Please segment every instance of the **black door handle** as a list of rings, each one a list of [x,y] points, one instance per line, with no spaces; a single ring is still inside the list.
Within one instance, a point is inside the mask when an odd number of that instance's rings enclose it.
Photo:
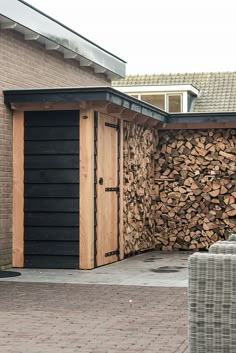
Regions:
[[[99,179],[99,184],[102,185],[103,185],[103,178],[101,176]]]

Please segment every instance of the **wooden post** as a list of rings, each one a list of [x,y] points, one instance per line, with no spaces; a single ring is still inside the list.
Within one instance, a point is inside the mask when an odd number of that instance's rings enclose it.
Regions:
[[[15,111],[13,114],[13,240],[12,263],[13,267],[24,267],[24,112]]]
[[[79,269],[90,269],[94,268],[94,110],[80,110],[80,232],[79,240],[80,247],[79,249],[80,263]]]
[[[124,195],[123,190],[123,182],[124,178],[123,171],[123,128],[123,118],[121,118],[120,121],[120,201],[119,228],[119,240],[120,254],[119,256],[121,261],[124,257],[124,239],[123,220],[123,199]]]

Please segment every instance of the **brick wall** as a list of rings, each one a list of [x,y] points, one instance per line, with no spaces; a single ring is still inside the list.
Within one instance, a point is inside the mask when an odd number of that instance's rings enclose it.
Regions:
[[[91,68],[81,68],[78,61],[70,60],[65,60],[62,54],[54,51],[47,51],[40,43],[32,41],[25,41],[22,35],[11,30],[0,30],[0,201],[0,266],[11,264],[12,238],[12,117],[11,113],[4,104],[3,99],[3,89],[26,88],[59,87],[98,86],[109,86],[110,82],[105,75],[99,74],[95,74]]]

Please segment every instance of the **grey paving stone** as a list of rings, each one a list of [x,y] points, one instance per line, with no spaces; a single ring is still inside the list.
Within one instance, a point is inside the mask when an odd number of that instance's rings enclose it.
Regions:
[[[133,353],[186,353],[187,345],[187,288],[169,288],[138,286],[103,285],[95,284],[69,284],[0,282],[0,343],[0,353],[111,353],[122,353],[126,352]]]

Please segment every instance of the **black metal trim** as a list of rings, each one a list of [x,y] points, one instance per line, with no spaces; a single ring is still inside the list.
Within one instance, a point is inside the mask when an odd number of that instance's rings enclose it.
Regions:
[[[78,155],[78,159],[79,159],[78,163],[79,173],[79,177],[78,181],[79,181],[77,186],[79,190],[79,206],[78,217],[80,221],[80,189],[81,191],[80,182],[80,150],[80,109],[78,112],[78,135],[79,139],[78,144],[79,142]],[[80,267],[80,251],[78,251],[78,270]],[[79,227],[78,242],[80,248],[80,239],[80,222],[79,225]]]
[[[98,114],[95,110],[94,112],[94,266],[96,269],[97,265],[97,140],[98,118]]]
[[[207,113],[201,112],[203,113],[185,113],[171,114],[167,117],[166,122],[168,124],[194,123],[196,124],[203,123],[225,123],[236,122],[236,112],[211,112]]]
[[[6,90],[4,92],[4,101],[9,107],[11,103],[45,102],[69,102],[92,101],[106,101],[143,115],[161,122],[165,122],[169,114],[152,105],[121,92],[111,87],[84,87],[80,88],[63,88],[41,89],[28,89]]]
[[[219,123],[223,123],[236,122],[236,112],[206,112],[192,113],[194,112],[186,113],[168,113],[161,110],[152,105],[134,98],[111,87],[84,87],[80,88],[63,88],[41,89],[26,89],[4,90],[4,102],[10,107],[10,103],[16,103],[43,102],[47,101],[54,102],[64,102],[97,101],[106,101],[122,107],[129,110],[134,111],[161,122],[169,124],[194,123],[206,123],[210,122]]]
[[[117,195],[117,245],[119,253],[117,254],[118,256],[118,260],[120,260],[120,202],[121,198],[120,197],[120,193],[119,191]],[[121,137],[120,128],[120,120],[118,120],[118,125],[119,127],[117,131],[118,131],[118,134],[117,139],[118,137],[117,146],[118,151],[117,162],[117,183],[119,190],[120,191],[120,135]]]
[[[119,249],[109,252],[105,253],[105,257],[109,257],[114,255],[118,255],[118,257],[120,252]]]
[[[106,122],[105,121],[105,126],[116,129],[117,131],[119,128],[119,124],[114,124]]]
[[[105,190],[105,192],[117,192],[117,194],[120,190],[120,188],[118,187],[106,187]]]
[[[111,87],[83,87],[81,88],[63,88],[41,89],[28,89],[6,90],[4,92],[4,101],[9,107],[11,103],[18,103],[41,102],[49,101],[54,102],[79,102],[84,100],[87,101],[106,101],[157,120],[158,121],[169,124],[194,123],[206,123],[210,122],[217,123],[223,123],[236,122],[236,112],[208,112],[192,113],[194,112],[186,113],[167,113],[149,104],[121,92]]]

